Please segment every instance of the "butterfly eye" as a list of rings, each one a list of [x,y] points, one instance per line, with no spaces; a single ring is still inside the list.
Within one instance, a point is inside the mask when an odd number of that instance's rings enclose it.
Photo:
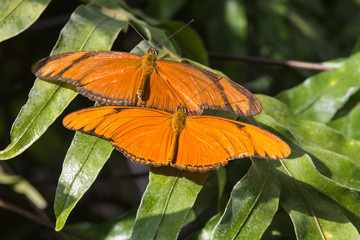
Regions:
[[[179,111],[180,107],[178,106],[176,106],[175,111],[175,112]]]
[[[186,107],[182,107],[182,110],[185,111],[183,112],[187,114],[188,110]]]

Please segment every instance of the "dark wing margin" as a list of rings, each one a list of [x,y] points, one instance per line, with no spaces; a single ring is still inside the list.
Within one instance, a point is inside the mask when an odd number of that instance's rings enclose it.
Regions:
[[[187,105],[190,115],[198,114],[198,109],[212,109],[232,112],[238,115],[249,116],[255,115],[261,112],[262,108],[260,101],[250,92],[240,85],[226,78],[219,75],[203,69],[184,63],[166,60],[159,60],[157,66],[157,70],[163,79],[167,80],[169,85],[178,91],[178,95],[183,96],[183,100]]]
[[[53,79],[58,80],[72,84],[76,86],[79,93],[87,97],[104,105],[135,105],[137,101],[136,94],[136,87],[141,75],[140,67],[141,63],[141,57],[130,53],[107,51],[91,51],[87,52],[75,52],[56,55],[45,58],[39,61],[32,66],[32,71],[34,75],[42,79]]]
[[[135,107],[113,106],[103,106],[101,107],[93,107],[81,110],[71,113],[64,118],[63,123],[66,128],[96,136],[108,141],[119,151],[132,161],[157,166],[170,165],[166,158],[170,147],[172,132],[169,122],[172,115],[166,112],[154,109]]]

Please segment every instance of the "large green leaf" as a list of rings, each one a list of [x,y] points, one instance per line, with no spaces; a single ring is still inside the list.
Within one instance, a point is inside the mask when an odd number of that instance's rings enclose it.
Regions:
[[[11,143],[4,150],[0,152],[0,159],[9,159],[18,155],[27,149],[32,143],[38,139],[63,111],[66,107],[77,94],[73,86],[55,81],[46,81],[37,79],[29,94],[29,98],[26,104],[22,108],[13,125],[11,131]],[[126,22],[113,19],[102,13],[98,8],[91,5],[84,6],[80,6],[72,15],[70,20],[61,32],[59,39],[51,54],[57,54],[65,52],[85,50],[109,50],[111,47],[120,30],[126,28],[127,24]]]
[[[132,239],[176,239],[177,236],[184,223],[185,219],[194,203],[197,196],[202,187],[203,184],[207,177],[209,172],[203,173],[195,173],[187,171],[183,171],[170,167],[162,167],[158,168],[152,167],[149,176],[150,181],[144,194],[138,211],[132,237]]]
[[[280,134],[289,142],[292,149],[292,154],[288,159],[282,160],[283,164],[278,161],[270,161],[258,159],[253,159],[253,164],[248,173],[234,188],[224,213],[213,232],[213,239],[260,239],[273,217],[277,209],[276,201],[280,198],[280,204],[288,213],[293,223],[295,230],[298,239],[320,239],[329,238],[360,239],[356,224],[360,219],[360,200],[359,157],[360,142],[348,138],[324,124],[300,119],[292,114],[285,104],[273,98],[261,95],[257,95],[263,105],[263,112],[255,117],[258,122],[273,132]],[[256,216],[260,211],[262,218]],[[261,201],[261,197],[265,197],[266,201]],[[249,229],[257,229],[257,231],[249,231]],[[351,220],[348,215],[352,216]]]
[[[279,188],[273,182],[273,177],[272,164],[261,164],[261,162],[254,161],[254,163],[247,174],[233,189],[230,200],[223,215],[213,231],[213,239],[260,239],[260,238],[270,224],[278,208],[279,196]]]
[[[348,188],[345,188],[325,177],[316,171],[311,159],[307,154],[301,157],[284,161],[287,168],[293,175],[302,191],[304,195],[302,195],[298,188],[286,173],[283,167],[278,168],[282,173],[278,172],[279,181],[282,193],[280,199],[281,206],[287,211],[291,218],[295,228],[296,234],[298,239],[324,239],[323,236],[327,239],[360,239],[360,237],[355,227],[344,214],[341,210],[343,206],[353,213],[360,217],[360,194]]]
[[[51,0],[39,0],[35,1],[29,0],[2,0],[0,3],[0,42],[12,37],[22,32],[29,27],[32,23],[36,21],[40,15],[45,9]]]
[[[356,189],[360,189],[359,181],[358,179],[360,160],[358,157],[360,153],[360,142],[346,137],[337,131],[323,124],[315,122],[300,119],[294,116],[290,110],[282,103],[273,98],[267,97],[263,95],[257,95],[264,107],[263,113],[255,117],[259,122],[273,127],[293,142],[294,147],[302,149],[311,154],[315,165],[321,173],[337,181],[346,186],[351,187]]]
[[[359,69],[360,59],[360,53],[357,53],[343,62],[343,65],[331,71],[321,73],[313,76],[304,81],[303,83],[291,89],[282,92],[276,97],[288,105],[295,115],[307,120],[311,120],[324,123],[328,123],[339,109],[344,105],[351,96],[359,90],[360,86],[360,73]]]
[[[111,144],[104,140],[78,132],[75,135],[75,136],[64,161],[61,175],[59,179],[55,197],[54,208],[56,219],[56,230],[58,231],[62,229],[70,213],[86,191],[88,190],[95,180],[97,176],[113,150]]]

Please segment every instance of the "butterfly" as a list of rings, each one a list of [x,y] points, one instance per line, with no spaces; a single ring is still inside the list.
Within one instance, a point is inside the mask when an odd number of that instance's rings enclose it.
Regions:
[[[66,53],[52,56],[40,60],[31,67],[34,75],[42,79],[56,79],[75,85],[79,93],[103,105],[134,105],[174,112],[177,106],[186,104],[189,115],[201,114],[203,109],[212,109],[228,111],[238,115],[249,116],[255,115],[261,112],[262,108],[261,104],[255,96],[242,86],[226,78],[211,72],[191,65],[170,60],[161,60],[157,58],[158,53],[155,48],[150,48],[144,57],[129,53],[112,51],[95,51]]]
[[[204,172],[227,164],[229,160],[245,157],[256,157],[272,159],[279,159],[288,157],[291,151],[288,145],[278,137],[267,131],[253,125],[214,116],[194,115],[187,115],[185,106],[179,106],[173,114],[165,111],[149,108],[125,106],[100,106],[80,110],[69,114],[63,119],[63,123],[66,128],[96,136],[109,141],[119,151],[132,161],[155,166],[161,166],[168,165],[184,170]]]

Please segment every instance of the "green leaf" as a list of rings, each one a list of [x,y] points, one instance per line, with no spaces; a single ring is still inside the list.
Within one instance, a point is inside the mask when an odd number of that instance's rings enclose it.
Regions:
[[[323,124],[315,122],[303,120],[295,117],[286,106],[286,105],[273,98],[267,97],[263,95],[257,95],[263,106],[263,113],[254,118],[267,126],[271,126],[277,131],[285,136],[294,143],[293,147],[296,149],[300,148],[311,154],[313,159],[314,163],[321,173],[332,179],[338,181],[345,186],[351,187],[356,189],[360,189],[358,174],[359,174],[360,160],[358,157],[360,154],[360,142],[348,138],[337,131]]]
[[[4,160],[12,158],[18,155],[27,149],[32,143],[38,139],[63,111],[71,101],[77,94],[73,86],[55,81],[46,81],[37,79],[29,94],[29,98],[26,104],[22,108],[13,125],[11,131],[11,142],[4,151],[0,151],[0,159]],[[126,29],[127,23],[113,19],[102,13],[98,8],[91,5],[84,6],[80,6],[72,15],[70,20],[61,32],[58,42],[51,54],[57,54],[66,52],[85,50],[109,50],[112,45],[120,30]]]
[[[259,95],[258,96],[264,107],[263,112],[255,118],[260,122],[282,132],[291,142],[296,143],[297,146],[292,145],[292,154],[289,160],[284,161],[296,179],[304,182],[312,186],[335,200],[345,208],[360,217],[360,212],[356,211],[360,208],[359,194],[353,188],[359,189],[359,175],[355,173],[359,170],[359,161],[360,142],[345,137],[338,132],[323,124],[298,119],[294,117],[284,104],[272,98]],[[340,167],[331,167],[337,160],[344,162]],[[311,154],[311,160],[300,157],[307,153]],[[337,182],[339,177],[342,181]],[[329,171],[325,172],[326,167]],[[329,155],[327,151],[332,152]],[[319,171],[322,171],[320,175]],[[334,158],[335,160],[329,159]],[[350,176],[345,175],[350,174]]]
[[[360,213],[359,172],[359,157],[360,142],[345,137],[338,132],[323,124],[300,119],[293,115],[286,105],[273,98],[261,95],[257,95],[263,106],[263,112],[254,118],[265,127],[281,136],[289,142],[293,153],[288,159],[280,160],[283,164],[278,161],[270,161],[259,159],[253,159],[253,164],[248,173],[234,188],[224,213],[213,232],[213,239],[260,239],[266,228],[272,220],[276,212],[278,196],[280,196],[280,204],[287,212],[292,219],[296,234],[298,239],[319,239],[330,238],[359,239],[360,237],[355,225],[360,219]],[[268,196],[267,200],[261,201],[262,196]],[[264,216],[256,217],[259,212]],[[251,231],[246,231],[248,226]],[[294,176],[293,180],[289,175]],[[265,190],[269,191],[267,195]],[[351,215],[351,219],[347,217]]]
[[[344,135],[350,138],[357,139],[355,140],[360,140],[360,120],[359,122],[360,116],[360,105],[357,105],[348,113],[344,116],[330,122],[329,125],[330,126],[339,131]]]
[[[98,174],[109,157],[113,149],[110,143],[106,141],[96,137],[77,132],[74,138],[64,161],[61,175],[58,183],[54,205],[54,209],[56,218],[56,230],[58,231],[62,229],[70,213],[81,198],[90,187],[95,180]]]
[[[150,181],[144,194],[138,211],[132,237],[132,239],[176,239],[187,215],[193,205],[198,194],[201,189],[203,184],[207,177],[209,172],[203,173],[196,173],[185,171],[181,171],[172,167],[152,167],[149,176]]]
[[[134,209],[115,219],[108,221],[106,221],[100,224],[89,223],[85,222],[86,223],[80,223],[68,226],[67,228],[86,235],[87,236],[96,237],[94,238],[105,240],[121,239],[123,240],[130,239],[132,230],[135,220],[136,213],[135,209]],[[78,238],[72,235],[68,234],[64,231],[61,231],[62,234],[66,240],[71,240],[84,239],[82,238]]]
[[[248,173],[244,178],[235,185],[226,209],[219,222],[216,226],[213,233],[212,239],[260,239],[262,235],[270,224],[278,208],[279,196],[280,192],[278,188],[273,182],[272,162],[267,162],[263,160],[254,160],[253,164]]]
[[[39,0],[35,1],[29,0],[2,0],[0,3],[0,42],[10,38],[17,35],[22,32],[38,19],[40,15],[45,9],[51,0]]]
[[[341,210],[341,205],[350,211],[360,216],[358,210],[360,206],[360,197],[359,193],[341,186],[318,173],[312,164],[311,159],[307,154],[301,157],[284,161],[286,167],[293,175],[305,195],[302,195],[298,188],[286,173],[283,167],[279,167],[278,177],[281,181],[280,187],[282,193],[280,199],[281,206],[288,212],[293,222],[298,239],[323,239],[322,237],[329,239],[360,239],[359,234],[356,229]]]
[[[360,86],[360,73],[359,69],[360,61],[360,53],[358,53],[344,61],[342,66],[331,71],[321,73],[311,77],[306,80],[301,84],[291,89],[281,92],[277,97],[278,99],[287,104],[294,114],[302,119],[315,121],[323,123],[328,123],[339,109],[346,103],[349,98],[359,90]]]

